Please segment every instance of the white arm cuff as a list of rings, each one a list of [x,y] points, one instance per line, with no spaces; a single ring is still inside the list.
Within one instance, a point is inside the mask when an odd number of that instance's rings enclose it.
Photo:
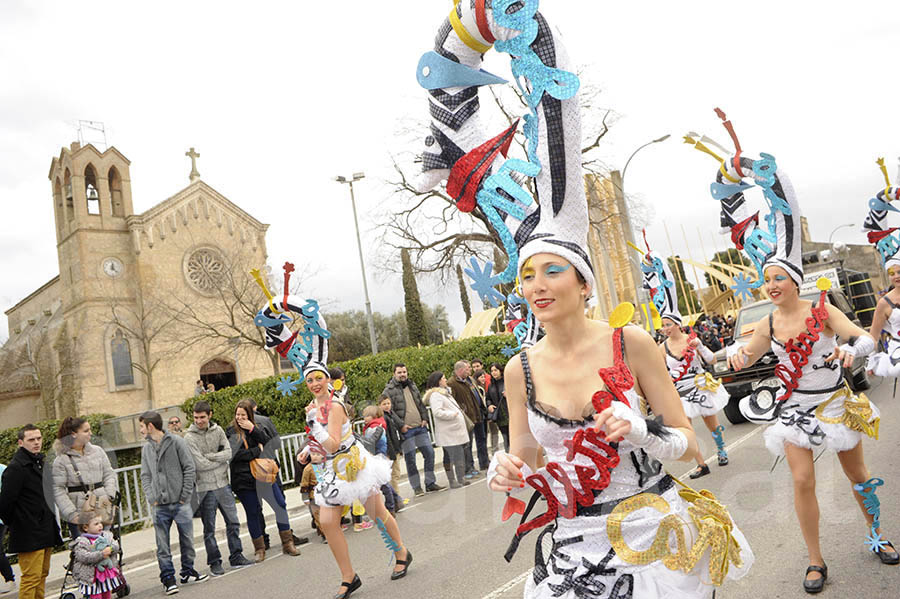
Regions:
[[[708,364],[712,365],[715,361],[714,353],[701,343],[697,349],[700,355],[704,361]]]
[[[632,424],[632,430],[624,438],[637,447],[642,448],[649,454],[659,459],[680,459],[687,450],[688,442],[686,437],[681,431],[669,427],[665,427],[669,434],[662,437],[649,432],[645,418],[637,414],[621,402],[613,402],[613,413],[616,418],[627,420]]]
[[[489,488],[492,480],[497,475],[498,459],[499,455],[510,455],[503,451],[497,451],[493,456],[487,472],[486,481]],[[522,465],[521,472],[524,480],[534,473],[527,463]],[[512,495],[527,488],[527,484],[525,488],[516,486],[513,486],[510,492]]]
[[[860,356],[866,356],[872,353],[875,348],[875,342],[870,336],[859,336],[852,345],[845,343],[839,347],[840,350],[850,354],[855,357]]]

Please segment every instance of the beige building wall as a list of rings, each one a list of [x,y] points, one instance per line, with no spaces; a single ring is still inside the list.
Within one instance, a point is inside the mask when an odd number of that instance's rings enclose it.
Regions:
[[[185,322],[226,320],[221,286],[254,284],[248,272],[251,267],[265,268],[266,258],[265,233],[268,228],[194,175],[186,188],[141,214],[133,214],[129,162],[115,147],[100,153],[96,148],[73,143],[52,160],[50,171],[60,275],[8,310],[10,340],[4,350],[23,347],[44,327],[67,331],[66,340],[76,355],[69,381],[74,384],[74,410],[80,414],[103,412],[119,416],[180,403],[192,394],[203,365],[216,359],[230,364],[238,383],[273,374],[272,362],[266,352],[245,342],[234,344],[224,337],[199,332]],[[25,407],[36,399],[8,389],[0,391],[0,420],[8,427],[38,418],[69,415],[48,413],[37,405]],[[112,348],[127,344],[134,366],[132,383],[116,382]],[[152,381],[140,371],[152,365]],[[250,317],[246,317],[248,335],[255,331]],[[144,340],[152,338],[147,352]]]

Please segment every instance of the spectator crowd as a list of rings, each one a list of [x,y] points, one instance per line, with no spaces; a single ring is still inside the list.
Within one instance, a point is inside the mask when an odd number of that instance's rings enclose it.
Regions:
[[[228,567],[241,568],[263,561],[270,546],[262,505],[266,502],[274,512],[282,553],[293,557],[301,554],[297,546],[309,540],[296,537],[291,529],[276,451],[282,446],[279,434],[271,420],[258,412],[256,403],[249,398],[238,401],[233,414],[219,415],[226,427],[214,422],[211,404],[200,397],[211,391],[197,380],[192,424],[184,431],[180,416],[171,416],[164,426],[161,414],[148,410],[138,418],[142,438],[140,480],[143,496],[151,509],[159,577],[166,595],[177,593],[180,585],[196,584],[226,573],[223,556],[216,538],[217,513],[224,520]],[[117,476],[104,449],[92,443],[91,425],[85,418],[66,417],[60,425],[53,445],[54,459],[45,464],[42,430],[29,423],[18,431],[16,452],[8,465],[0,465],[0,543],[8,531],[7,552],[17,554],[21,575],[18,591],[20,599],[43,599],[52,551],[63,544],[64,533],[72,554],[68,570],[86,599],[107,599],[125,583],[126,572],[121,571],[117,513],[119,492]],[[396,515],[410,500],[399,495],[402,459],[414,496],[446,490],[435,475],[435,446],[442,448],[443,469],[450,489],[458,489],[487,472],[490,452],[509,447],[508,418],[502,366],[494,362],[486,372],[482,361],[456,361],[452,373],[430,373],[423,394],[410,378],[405,364],[397,363],[382,393],[363,409],[361,440],[373,454],[381,454],[393,461],[392,480],[381,488],[387,509]],[[295,480],[309,505],[314,529],[319,530],[314,496],[319,465],[314,461],[305,466],[295,463]],[[200,517],[209,574],[197,570],[193,540],[193,518]],[[0,596],[13,592],[17,586],[6,553],[0,550]],[[344,506],[356,532],[372,528],[361,506]],[[236,498],[240,501],[254,551],[249,560],[242,546]],[[331,372],[336,397],[345,398],[348,388],[344,372],[335,367]],[[169,539],[174,524],[178,537],[181,558],[177,577]],[[422,454],[421,473],[416,454]]]

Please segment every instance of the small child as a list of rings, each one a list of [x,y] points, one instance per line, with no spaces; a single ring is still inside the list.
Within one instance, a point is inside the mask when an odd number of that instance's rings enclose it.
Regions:
[[[85,599],[110,599],[112,592],[124,584],[124,580],[111,558],[120,548],[110,532],[104,531],[101,517],[89,512],[82,514],[79,520],[81,534],[75,542],[73,549],[74,559],[72,573],[79,585],[79,589]]]
[[[387,448],[387,427],[382,409],[378,406],[374,405],[367,405],[363,411],[363,415],[365,423],[364,436],[369,443],[374,445],[376,450],[376,455],[382,455],[387,458],[388,453]],[[384,498],[385,506],[392,515],[396,515],[396,511],[397,507],[396,498],[399,497],[389,482],[381,487]]]

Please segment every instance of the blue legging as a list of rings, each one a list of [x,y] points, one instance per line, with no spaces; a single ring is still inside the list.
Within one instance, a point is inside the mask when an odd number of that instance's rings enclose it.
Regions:
[[[275,512],[278,531],[285,531],[291,529],[287,512],[285,498],[279,486],[274,484],[257,483],[257,490],[241,490],[236,492],[245,512],[247,523],[251,538],[258,538],[263,536],[263,530],[258,515],[261,509],[260,496],[266,501]]]

